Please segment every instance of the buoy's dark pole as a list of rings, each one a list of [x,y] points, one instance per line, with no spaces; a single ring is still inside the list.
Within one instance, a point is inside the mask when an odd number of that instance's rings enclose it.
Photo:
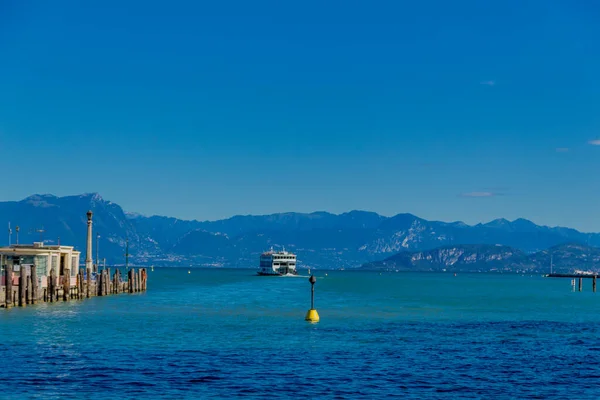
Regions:
[[[305,320],[311,322],[318,322],[319,320],[319,316],[316,309],[314,307],[314,285],[316,282],[316,278],[312,274],[310,278],[309,277],[309,281],[311,284],[311,307],[309,311],[308,311],[306,315]]]
[[[310,276],[309,281],[311,284],[311,309],[314,309],[314,285],[316,281],[316,278],[312,274],[311,277]]]

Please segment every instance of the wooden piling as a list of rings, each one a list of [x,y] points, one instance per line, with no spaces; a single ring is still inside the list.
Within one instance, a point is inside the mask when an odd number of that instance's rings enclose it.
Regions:
[[[48,291],[49,301],[52,302],[54,301],[55,291],[55,271],[52,267],[48,281],[47,287]]]
[[[13,290],[12,288],[13,272],[11,267],[7,265],[5,271],[5,287],[6,291],[5,302],[5,308],[10,308],[13,306],[12,295]]]
[[[100,295],[104,296],[105,294],[104,290],[105,286],[105,272],[103,269],[98,276],[99,279],[97,280],[98,292]]]
[[[77,293],[76,298],[78,299],[82,298],[80,297],[81,295],[81,270],[77,271],[76,281]]]
[[[30,273],[26,275],[26,288],[25,292],[26,300],[26,304],[31,304],[31,297],[32,293],[31,288],[31,277]]]
[[[134,292],[133,279],[134,274],[132,269],[131,268],[128,272],[128,291],[129,293],[133,293]]]
[[[65,269],[64,271],[63,286],[63,300],[65,301],[69,301],[70,299],[70,277],[71,277],[70,273],[70,269]]]
[[[31,280],[31,299],[32,304],[36,304],[38,299],[38,282],[36,266],[32,265],[30,274]]]
[[[118,270],[115,270],[113,277],[113,293],[116,294],[118,293]]]
[[[582,286],[583,278],[581,277],[579,277],[579,281],[578,290],[579,291],[581,292],[582,290]]]
[[[19,282],[18,297],[18,301],[19,307],[24,307],[26,304],[26,286],[27,276],[25,267],[22,264],[20,267]]]
[[[596,292],[597,276],[595,275],[594,274],[592,284],[592,288],[594,293]]]
[[[84,289],[85,284],[84,275],[84,269],[82,268],[80,268],[79,273],[79,280],[78,297],[80,300],[84,298],[85,292],[85,287]]]

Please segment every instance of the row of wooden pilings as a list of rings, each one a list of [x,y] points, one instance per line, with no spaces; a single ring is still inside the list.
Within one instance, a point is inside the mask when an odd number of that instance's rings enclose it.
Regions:
[[[597,275],[593,275],[592,278],[592,291],[595,292],[596,292],[597,282]],[[583,277],[578,277],[578,291],[581,292],[583,287]],[[575,286],[575,278],[574,280],[573,278],[572,283],[573,289]]]
[[[11,308],[13,305],[23,307],[29,304],[35,304],[39,302],[51,302],[75,300],[113,294],[143,292],[147,290],[147,268],[129,269],[128,278],[125,282],[122,278],[120,270],[116,269],[111,277],[110,267],[98,272],[95,280],[91,279],[91,274],[84,275],[84,269],[80,269],[76,277],[76,285],[71,287],[70,270],[64,269],[64,275],[58,276],[53,268],[47,280],[47,288],[38,288],[39,282],[35,265],[30,268],[20,268],[18,285],[13,285],[13,269],[7,268],[4,273],[5,283],[3,294],[4,298],[0,300],[5,300],[0,304],[5,308]]]

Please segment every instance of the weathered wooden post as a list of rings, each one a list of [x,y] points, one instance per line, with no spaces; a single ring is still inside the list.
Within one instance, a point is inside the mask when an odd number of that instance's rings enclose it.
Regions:
[[[106,295],[110,295],[111,293],[111,281],[110,268],[105,268],[106,270],[106,287],[105,289]]]
[[[36,304],[38,299],[38,282],[36,266],[32,264],[31,269],[31,274],[30,272],[31,280],[31,294],[32,304]]]
[[[65,269],[64,271],[63,286],[63,300],[65,301],[69,301],[70,299],[70,269]]]
[[[24,307],[26,304],[26,287],[27,277],[26,270],[23,265],[20,265],[19,285],[19,289],[18,293],[19,305],[20,307]]]
[[[76,288],[77,286],[76,293],[76,299],[80,299],[81,293],[81,288],[82,284],[81,279],[81,269],[77,271],[76,280]]]
[[[31,297],[32,293],[31,288],[31,276],[29,272],[26,276],[26,304],[31,304]]]
[[[598,275],[595,275],[594,274],[592,283],[593,289],[594,294],[596,292],[597,276]]]
[[[102,270],[100,274],[98,276],[99,279],[97,280],[98,288],[98,292],[100,296],[104,296],[105,294],[104,290],[105,286],[105,270]]]
[[[47,288],[49,297],[49,301],[52,302],[54,301],[55,291],[56,290],[55,286],[56,280],[55,281],[56,274],[55,276],[56,273],[54,268],[52,268],[51,267],[50,276],[48,280]]]
[[[138,280],[137,271],[134,269],[136,268],[132,268],[132,273],[133,281],[132,279],[133,285],[133,292],[135,293],[137,292],[137,288]]]
[[[104,296],[106,296],[108,294],[106,289],[107,287],[107,273],[106,269],[103,269],[102,272],[103,277],[102,278],[102,291]]]
[[[136,277],[135,279],[136,283],[136,292],[140,292],[141,287],[140,283],[141,269],[138,268],[137,272],[136,270]]]
[[[114,294],[118,294],[119,292],[119,280],[118,269],[115,269],[114,275],[113,278],[113,292]]]
[[[5,286],[6,290],[5,305],[6,308],[10,308],[13,306],[12,295],[13,290],[12,287],[13,273],[12,268],[8,264],[5,269]]]
[[[133,285],[133,275],[134,277],[133,271],[131,268],[128,272],[128,291],[129,293],[133,293],[134,288]]]
[[[79,281],[80,285],[78,289],[78,295],[80,300],[84,298],[85,294],[85,286],[84,273],[84,269],[82,268],[80,268],[79,273],[79,277],[80,277]]]
[[[582,290],[582,286],[583,278],[581,277],[579,277],[579,283],[578,288],[581,293]]]

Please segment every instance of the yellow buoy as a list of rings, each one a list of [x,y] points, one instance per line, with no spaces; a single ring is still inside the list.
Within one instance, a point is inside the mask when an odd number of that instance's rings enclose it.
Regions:
[[[191,274],[191,272],[192,271],[188,270],[188,274]]]
[[[311,307],[307,312],[305,318],[305,320],[310,322],[315,323],[319,322],[320,319],[317,311],[314,307],[314,285],[316,281],[316,278],[312,274],[310,278],[309,277],[309,281],[311,284]]]
[[[318,313],[316,309],[310,309],[309,311],[308,309],[305,319],[307,321],[312,322],[314,323],[319,322],[319,317]]]

